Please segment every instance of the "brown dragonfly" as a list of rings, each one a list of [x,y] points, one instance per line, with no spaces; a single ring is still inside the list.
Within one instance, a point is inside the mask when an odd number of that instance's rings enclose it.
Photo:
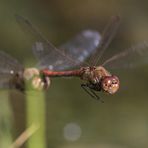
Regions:
[[[112,17],[110,21],[105,28],[102,35],[98,32],[94,30],[85,30],[81,32],[69,41],[62,45],[57,48],[48,40],[44,37],[30,21],[25,18],[20,16],[16,16],[17,21],[23,29],[29,33],[33,40],[32,50],[35,56],[38,60],[37,68],[24,68],[16,60],[0,51],[0,57],[5,57],[1,65],[1,71],[5,71],[7,69],[8,74],[11,78],[7,77],[7,83],[9,87],[16,88],[20,90],[24,90],[24,80],[31,80],[32,86],[36,89],[47,89],[50,84],[50,78],[57,77],[78,77],[84,81],[81,86],[89,95],[95,99],[100,99],[99,95],[96,93],[102,91],[111,94],[116,93],[119,88],[119,80],[117,76],[109,72],[105,67],[109,67],[110,69],[115,68],[131,67],[135,66],[140,63],[144,63],[148,61],[146,60],[148,52],[148,46],[147,42],[136,45],[117,54],[112,56],[103,62],[101,64],[101,59],[108,46],[112,40],[120,23],[120,17],[116,16]],[[3,66],[4,63],[7,63],[8,67]],[[89,58],[91,62],[85,62]]]

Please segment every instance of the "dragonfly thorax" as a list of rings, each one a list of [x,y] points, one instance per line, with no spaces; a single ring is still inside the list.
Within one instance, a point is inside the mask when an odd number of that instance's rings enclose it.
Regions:
[[[87,86],[91,89],[95,90],[96,91],[101,91],[101,90],[110,94],[114,94],[119,88],[119,81],[118,77],[111,75],[104,67],[100,66],[95,67],[95,66],[93,67],[86,67],[82,69],[83,73],[82,74],[82,79],[86,81],[87,81]]]
[[[101,66],[96,66],[98,67],[92,66],[94,67],[84,67],[81,69],[82,73],[82,77],[81,78],[86,81],[90,83],[95,84],[100,83],[101,79],[106,76],[110,76],[111,75],[105,68]]]

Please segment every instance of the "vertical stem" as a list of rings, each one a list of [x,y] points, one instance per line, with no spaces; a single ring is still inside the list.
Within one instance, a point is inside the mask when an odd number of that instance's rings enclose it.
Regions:
[[[8,148],[12,142],[12,134],[11,136],[12,132],[11,134],[12,128],[12,115],[9,102],[9,93],[4,91],[5,92],[1,91],[0,100],[0,148]]]
[[[46,148],[46,138],[45,127],[46,129],[45,124],[46,126],[45,121],[45,107],[46,109],[45,102],[45,97],[44,92],[38,91],[33,91],[35,92],[30,93],[32,92],[25,93],[28,95],[26,96],[27,102],[27,124],[28,128],[31,124],[36,124],[40,127],[32,137],[30,137],[27,144],[28,148],[33,148],[37,147]]]

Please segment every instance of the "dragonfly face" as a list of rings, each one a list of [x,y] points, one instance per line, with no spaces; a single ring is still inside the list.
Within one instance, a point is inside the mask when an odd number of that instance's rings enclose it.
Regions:
[[[119,80],[117,76],[111,75],[113,76],[106,76],[102,79],[101,84],[101,86],[102,90],[110,94],[113,94],[117,92],[119,88]]]
[[[104,67],[100,66],[96,67],[87,67],[85,70],[84,68],[81,70],[85,71],[81,74],[83,74],[81,78],[87,82],[87,86],[91,89],[95,91],[101,91],[101,90],[110,94],[113,94],[117,92],[119,88],[119,81],[118,77],[110,74]]]

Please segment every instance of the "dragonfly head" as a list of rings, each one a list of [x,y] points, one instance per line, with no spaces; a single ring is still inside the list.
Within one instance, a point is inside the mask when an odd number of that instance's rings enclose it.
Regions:
[[[101,84],[103,91],[104,91],[110,94],[113,94],[117,92],[119,88],[119,80],[117,76],[111,75],[113,76],[106,76],[102,79]]]

